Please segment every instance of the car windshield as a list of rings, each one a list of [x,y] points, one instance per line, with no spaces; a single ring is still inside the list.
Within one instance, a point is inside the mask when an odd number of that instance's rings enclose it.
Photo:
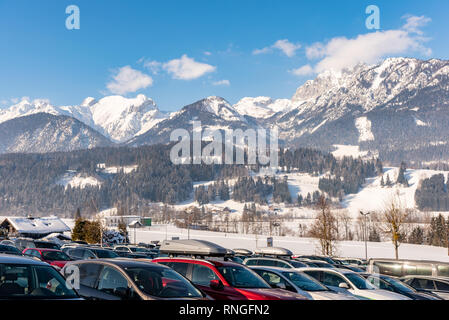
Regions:
[[[44,260],[53,261],[67,261],[71,260],[69,256],[63,252],[61,251],[42,251],[42,257]]]
[[[56,244],[48,242],[36,242],[35,244],[37,248],[42,248],[55,249],[59,249],[59,246]]]
[[[264,280],[253,271],[244,267],[238,266],[225,266],[217,268],[219,271],[230,285],[231,286],[237,288],[271,288],[268,284],[264,282]]]
[[[373,285],[366,279],[357,274],[350,272],[344,274],[354,286],[360,290],[374,290],[377,288]]]
[[[120,256],[116,253],[110,250],[105,250],[91,249],[96,255],[99,258],[116,258]]]
[[[130,267],[125,269],[126,273],[133,279],[135,284],[145,293],[152,296],[163,298],[199,298],[203,297],[202,293],[183,277],[171,269],[158,267]]]
[[[296,286],[305,291],[329,291],[329,289],[311,277],[305,274],[297,272],[283,272],[282,274],[288,279],[296,285]]]
[[[410,293],[414,293],[415,291],[413,288],[402,282],[396,279],[388,277],[382,277],[382,281],[383,280],[400,291]]]
[[[0,264],[0,298],[15,299],[62,299],[79,298],[74,290],[70,289],[66,286],[64,278],[53,268],[49,266],[26,265],[6,264]]]

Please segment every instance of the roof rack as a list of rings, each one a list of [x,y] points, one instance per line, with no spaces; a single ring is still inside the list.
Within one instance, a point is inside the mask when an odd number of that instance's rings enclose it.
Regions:
[[[168,254],[171,256],[180,255],[203,256],[218,257],[223,257],[227,255],[228,250],[225,248],[211,242],[203,240],[165,240],[162,244],[160,248],[160,252]]]
[[[234,253],[238,255],[250,256],[253,255],[253,252],[250,250],[245,249],[241,248],[235,248],[237,249],[233,249]]]
[[[256,249],[255,253],[264,256],[273,256],[286,257],[290,257],[294,254],[291,251],[285,248],[277,247],[267,247],[263,248],[260,248]]]

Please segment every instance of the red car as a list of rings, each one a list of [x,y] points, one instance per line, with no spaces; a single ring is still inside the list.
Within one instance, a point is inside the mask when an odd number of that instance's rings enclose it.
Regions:
[[[240,264],[228,261],[195,259],[187,258],[157,258],[152,261],[170,267],[187,278],[206,294],[217,300],[307,300],[307,298],[299,294],[280,289],[273,289],[258,275],[253,271],[247,267]]]
[[[61,250],[41,248],[27,248],[22,252],[24,255],[37,258],[47,263],[60,269],[64,267],[67,262],[73,260],[69,256],[62,251]]]

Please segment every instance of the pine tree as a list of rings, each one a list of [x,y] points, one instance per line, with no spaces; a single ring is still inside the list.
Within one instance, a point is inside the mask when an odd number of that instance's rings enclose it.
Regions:
[[[391,182],[389,174],[387,174],[387,178],[385,184],[387,187],[391,187],[392,186],[392,182]]]
[[[408,187],[409,185],[408,181],[405,176],[406,169],[406,165],[405,162],[402,162],[400,168],[396,183],[400,184],[404,186]]]
[[[303,202],[303,197],[300,193],[297,198],[297,202],[299,207],[301,207]]]
[[[385,185],[384,177],[382,175],[381,182],[381,187],[384,187]]]

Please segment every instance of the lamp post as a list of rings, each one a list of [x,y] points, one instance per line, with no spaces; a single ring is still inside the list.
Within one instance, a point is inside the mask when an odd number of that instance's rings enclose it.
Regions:
[[[360,211],[360,213],[364,218],[364,233],[365,251],[365,256],[366,260],[368,260],[367,241],[367,223],[366,219],[370,212],[365,213],[362,211]]]

